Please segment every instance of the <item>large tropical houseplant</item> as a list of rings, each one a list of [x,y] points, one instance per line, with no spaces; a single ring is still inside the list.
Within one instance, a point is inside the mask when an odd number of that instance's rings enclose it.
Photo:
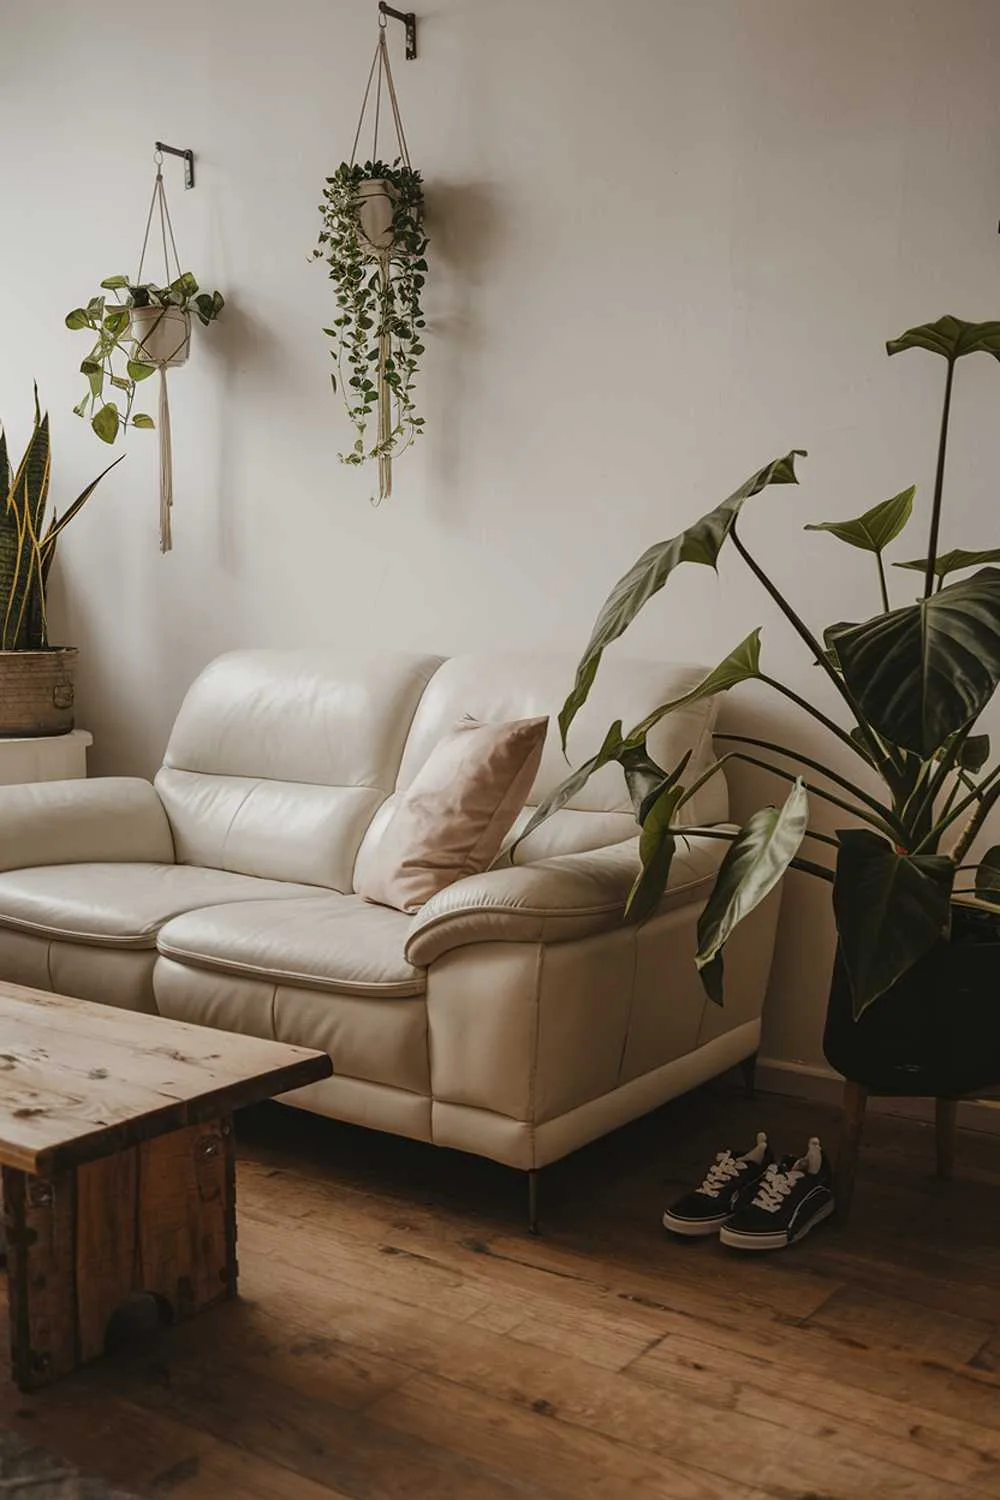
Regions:
[[[0,610],[0,734],[28,736],[66,733],[73,728],[73,667],[76,649],[50,645],[46,596],[47,586],[59,536],[84,506],[96,486],[113,465],[91,482],[61,515],[48,514],[51,462],[49,418],[40,411],[36,389],[33,431],[19,465],[11,470],[5,433],[0,429]]]
[[[978,351],[1000,359],[1000,322],[974,324],[950,317],[909,330],[886,346],[890,355],[913,349],[929,351],[945,361],[944,393],[928,539],[922,557],[897,562],[899,582],[919,576],[919,596],[893,608],[883,554],[912,517],[913,487],[851,519],[813,526],[872,556],[882,609],[868,620],[815,629],[786,597],[747,546],[738,528],[743,505],[770,486],[796,483],[797,449],[773,460],[691,527],[646,551],[617,583],[602,607],[559,719],[563,738],[588,695],[604,653],[683,562],[714,567],[724,545],[734,548],[835,690],[842,712],[836,720],[761,667],[760,628],[752,630],[691,693],[658,708],[629,730],[615,722],[599,750],[539,808],[525,833],[565,803],[600,766],[616,761],[625,773],[640,825],[641,870],[628,900],[627,917],[639,922],[655,908],[666,886],[677,841],[694,832],[729,843],[699,924],[696,962],[710,999],[723,1004],[723,952],[734,927],[773,890],[791,867],[830,887],[839,943],[824,1040],[828,1058],[846,1077],[889,1093],[952,1095],[1000,1081],[1000,916],[1000,845],[973,861],[969,855],[1000,793],[1000,763],[977,724],[1000,682],[1000,569],[1000,548],[941,550],[940,539],[949,424],[957,362]],[[685,777],[686,763],[661,768],[648,756],[646,737],[658,720],[688,704],[753,679],[805,710],[860,767],[856,778],[783,744],[735,734],[720,735],[717,762],[693,782]],[[700,785],[730,760],[760,766],[790,787],[783,804],[758,810],[739,830],[686,827],[684,809]],[[834,837],[809,828],[809,797],[821,799],[848,816]]]

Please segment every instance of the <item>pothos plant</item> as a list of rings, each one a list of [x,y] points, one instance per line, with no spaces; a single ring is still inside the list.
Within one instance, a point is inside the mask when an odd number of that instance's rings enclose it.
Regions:
[[[343,463],[358,467],[370,459],[380,462],[380,499],[391,491],[391,461],[407,449],[425,425],[417,413],[413,395],[426,324],[421,300],[428,267],[425,254],[428,242],[423,227],[424,205],[421,174],[398,159],[390,165],[377,159],[361,165],[342,163],[326,182],[319,210],[323,221],[313,256],[325,260],[336,289],[337,314],[324,332],[332,339],[337,371],[331,378],[335,392],[339,389],[357,436],[351,449],[339,455]],[[391,205],[391,221],[384,234],[372,236],[368,220],[369,184],[376,184]],[[377,438],[370,444],[367,427],[374,413]]]
[[[158,365],[139,356],[132,330],[132,310],[156,307],[194,314],[205,327],[216,319],[225,304],[220,292],[201,292],[197,281],[191,272],[183,272],[165,287],[147,283],[135,285],[124,275],[110,276],[99,283],[103,293],[115,293],[114,301],[99,293],[84,306],[73,309],[64,320],[70,330],[88,330],[97,336],[94,345],[79,367],[89,388],[73,412],[88,420],[97,436],[111,445],[125,428],[154,429],[154,418],[146,413],[133,411],[137,385],[153,374]]]
[[[709,997],[722,1003],[724,948],[735,927],[772,891],[791,867],[830,886],[837,933],[857,1018],[948,935],[953,900],[969,894],[1000,909],[1000,845],[970,863],[968,855],[1000,793],[1000,764],[976,724],[1000,683],[1000,585],[1000,548],[940,549],[944,479],[954,378],[959,359],[980,351],[1000,360],[1000,322],[972,324],[950,316],[909,330],[886,345],[889,355],[917,348],[944,358],[946,371],[929,533],[923,556],[893,565],[920,577],[920,597],[893,607],[883,556],[911,519],[913,486],[851,519],[810,525],[874,559],[881,609],[862,623],[837,623],[817,632],[754,557],[739,530],[745,502],[771,486],[796,483],[797,449],[771,461],[690,528],[649,548],[616,584],[601,610],[559,718],[563,740],[589,693],[606,647],[619,637],[682,562],[714,567],[724,545],[734,548],[834,689],[843,711],[837,720],[761,667],[760,628],[754,629],[689,694],[661,705],[628,731],[613,723],[596,755],[573,772],[536,812],[522,837],[571,798],[601,766],[615,762],[622,766],[640,825],[641,870],[628,899],[627,916],[637,922],[652,913],[665,890],[677,841],[693,833],[730,843],[698,925],[697,965]],[[685,777],[688,756],[669,770],[656,765],[647,751],[647,735],[666,714],[752,679],[762,683],[814,719],[858,765],[863,779],[876,772],[882,792],[788,745],[731,733],[716,737],[726,750],[694,781]],[[728,761],[749,762],[791,786],[784,804],[760,809],[737,831],[685,826],[684,809],[697,790]],[[850,815],[851,824],[831,836],[808,828],[810,795]]]

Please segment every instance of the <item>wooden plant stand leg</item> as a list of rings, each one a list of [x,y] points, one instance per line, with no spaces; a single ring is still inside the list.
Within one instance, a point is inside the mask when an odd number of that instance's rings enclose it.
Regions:
[[[847,1080],[844,1086],[841,1129],[835,1166],[835,1193],[838,1215],[843,1221],[849,1216],[853,1193],[869,1090],[863,1085]]]
[[[111,1316],[134,1293],[151,1294],[168,1320],[185,1318],[218,1301],[236,1296],[235,1145],[230,1117],[184,1128],[44,1179],[9,1168],[2,1169],[9,1249],[8,1272],[13,1374],[19,1389],[32,1390],[102,1355]]]
[[[936,1103],[936,1141],[937,1175],[944,1180],[951,1180],[954,1172],[957,1114],[958,1101],[953,1099],[937,1098]]]

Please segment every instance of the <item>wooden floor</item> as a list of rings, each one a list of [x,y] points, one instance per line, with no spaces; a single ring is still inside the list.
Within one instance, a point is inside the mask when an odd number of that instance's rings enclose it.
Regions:
[[[191,1500],[402,1500],[421,1496],[452,1500],[619,1500],[654,1496],[682,1500],[921,1500],[1000,1495],[1000,1138],[963,1134],[954,1184],[934,1180],[932,1131],[914,1122],[871,1116],[851,1224],[825,1226],[794,1250],[753,1258],[709,1242],[673,1243],[658,1226],[663,1199],[694,1179],[719,1145],[748,1143],[762,1125],[780,1150],[801,1148],[810,1132],[833,1136],[830,1111],[771,1096],[752,1102],[717,1083],[557,1165],[542,1179],[543,1237],[523,1232],[523,1179],[492,1165],[268,1107],[242,1120],[239,1241],[242,1301],[148,1338],[30,1399],[0,1387],[0,1423],[141,1494]]]

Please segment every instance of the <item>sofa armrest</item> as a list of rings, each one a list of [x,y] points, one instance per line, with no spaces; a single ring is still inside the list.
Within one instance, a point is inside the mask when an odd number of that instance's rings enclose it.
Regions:
[[[107,777],[0,786],[0,871],[49,865],[98,862],[174,863],[173,838],[165,812],[151,783],[138,779]]]
[[[450,949],[479,942],[566,942],[619,926],[626,899],[640,868],[637,838],[618,844],[491,871],[457,881],[430,899],[414,917],[405,943],[406,960],[419,967],[428,967]],[[728,843],[693,835],[678,842],[668,887],[658,910],[702,901],[708,895]]]

